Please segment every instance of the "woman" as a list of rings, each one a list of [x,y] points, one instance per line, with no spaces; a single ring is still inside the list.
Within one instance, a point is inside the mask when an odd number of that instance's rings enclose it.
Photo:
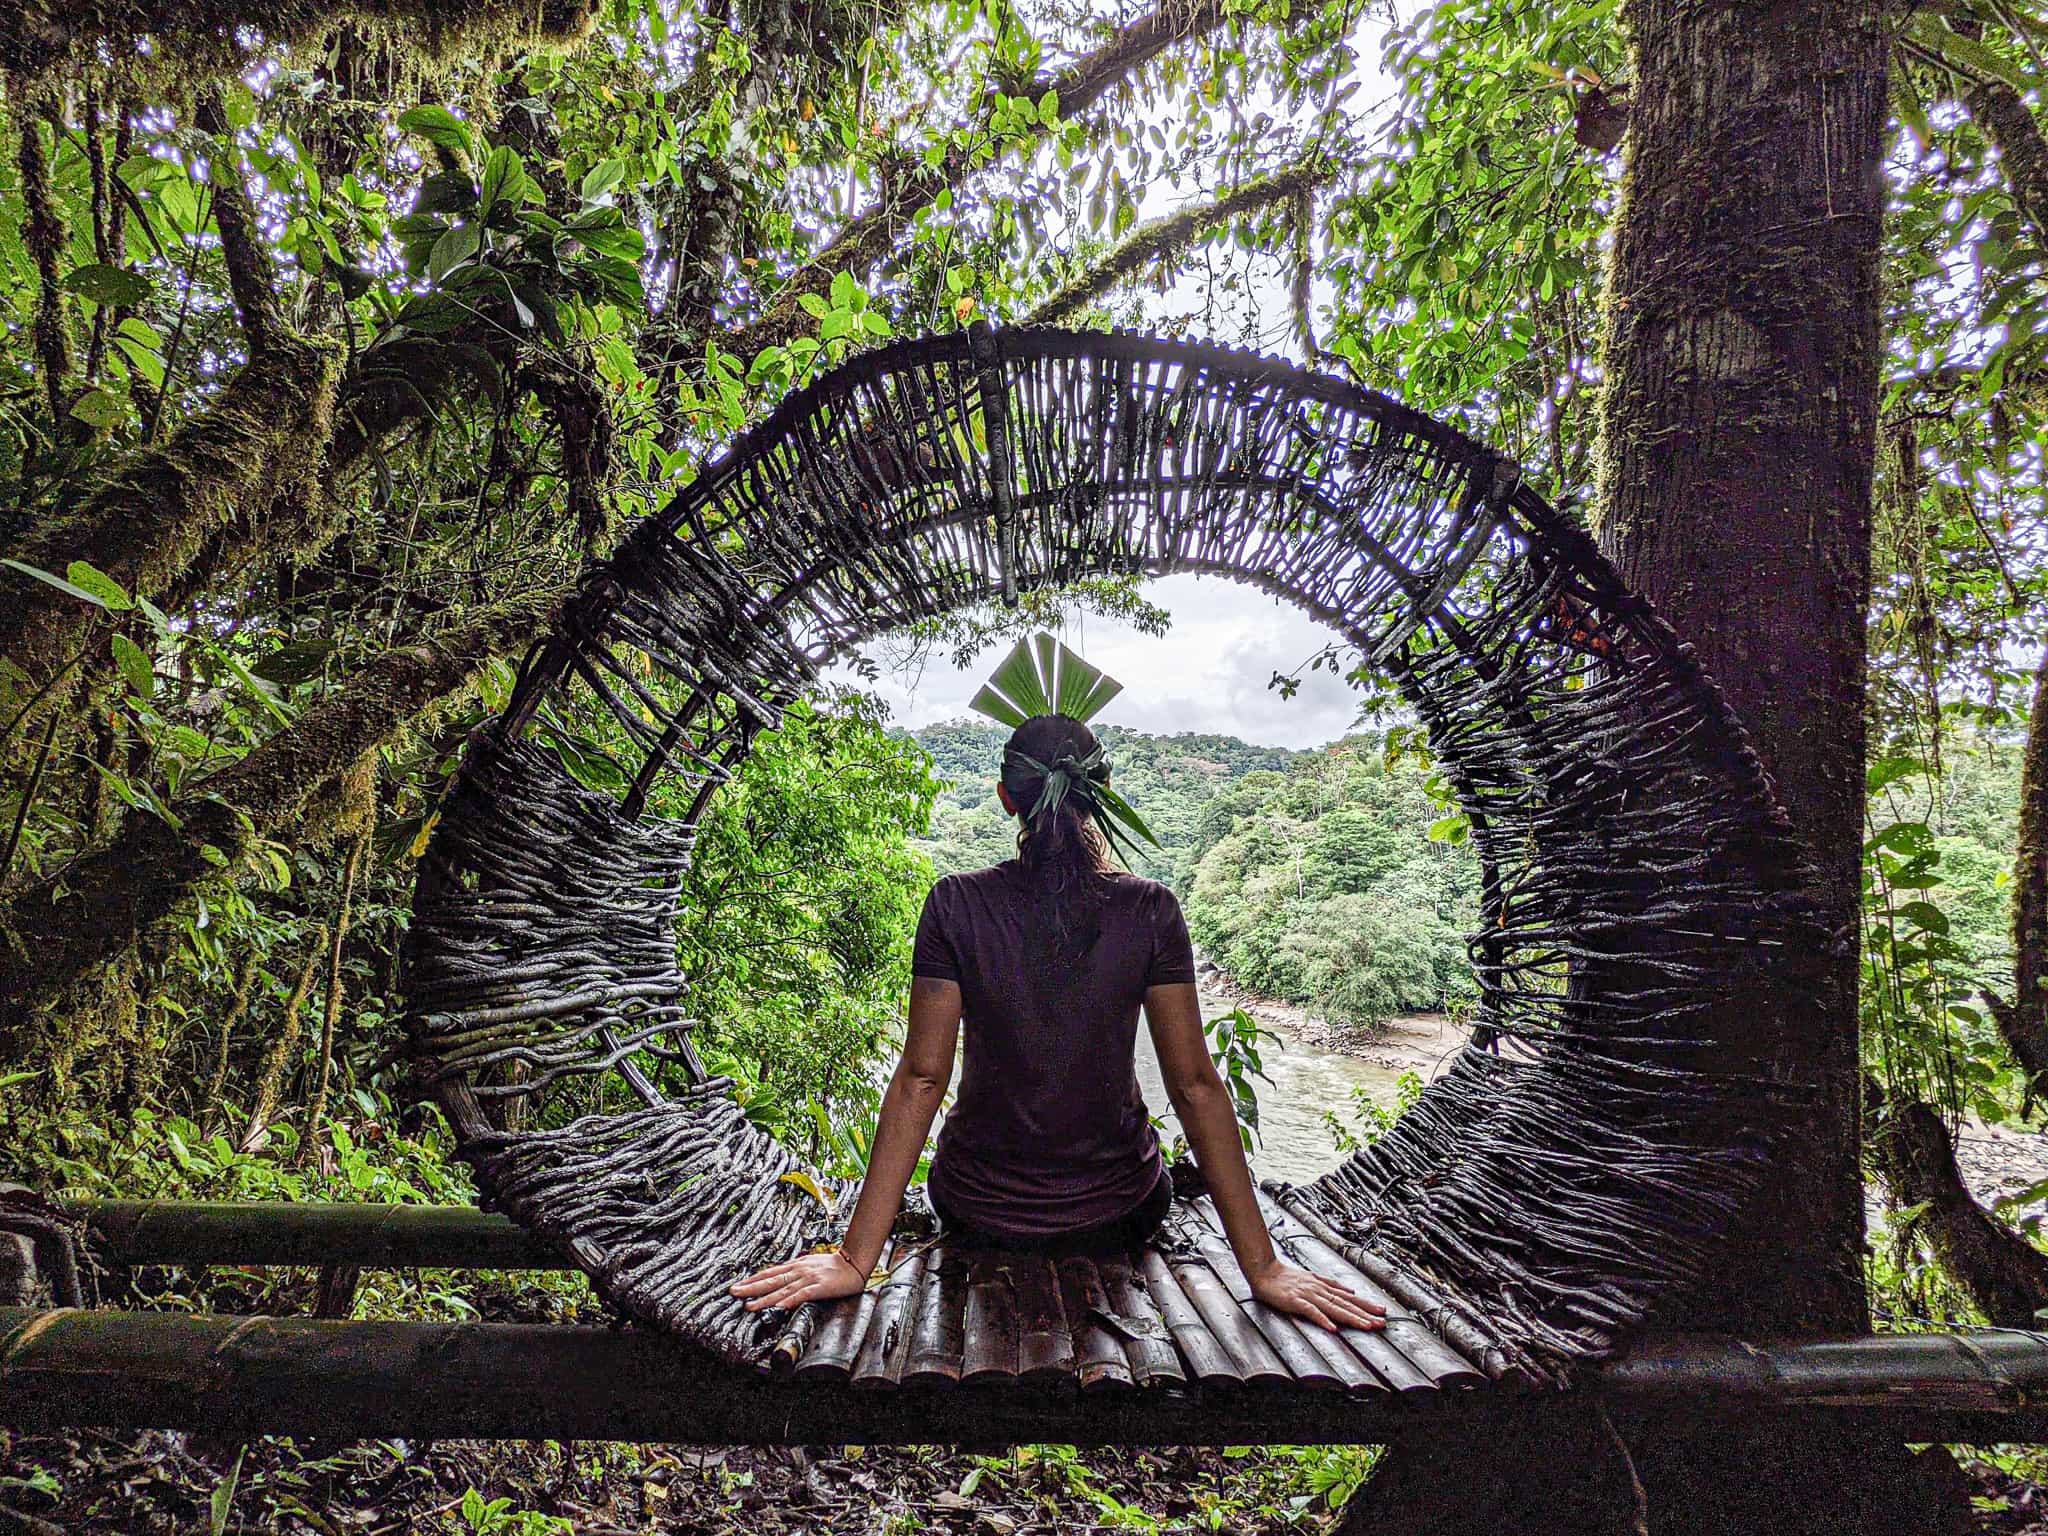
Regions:
[[[1344,1288],[1279,1260],[1258,1208],[1229,1096],[1207,1053],[1185,920],[1170,889],[1111,867],[1108,843],[1144,826],[1112,790],[1101,746],[1080,715],[1101,708],[1117,687],[1046,636],[1038,640],[1045,679],[1037,680],[1023,642],[997,675],[1009,698],[985,689],[975,705],[1017,727],[1005,748],[997,798],[1021,822],[1015,860],[939,881],[927,899],[916,937],[906,1045],[883,1098],[865,1183],[839,1246],[770,1267],[731,1286],[751,1310],[788,1307],[858,1293],[873,1272],[952,1076],[957,1034],[966,1023],[963,1082],[934,1154],[927,1190],[945,1232],[969,1243],[1059,1256],[1118,1253],[1142,1246],[1165,1218],[1173,1192],[1134,1072],[1135,1028],[1142,1003],[1170,1098],[1217,1207],[1234,1254],[1259,1301],[1326,1327],[1382,1327],[1382,1310]],[[1049,696],[1067,702],[1073,714],[1052,712]]]

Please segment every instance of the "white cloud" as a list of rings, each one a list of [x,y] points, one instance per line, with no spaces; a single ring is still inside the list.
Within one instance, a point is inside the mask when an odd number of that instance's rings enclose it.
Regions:
[[[1328,671],[1302,672],[1302,667],[1334,637],[1331,632],[1289,605],[1246,586],[1211,577],[1179,575],[1148,582],[1144,594],[1174,616],[1166,636],[1151,637],[1101,617],[1086,616],[1071,624],[1061,638],[1125,685],[1124,690],[1102,713],[1100,720],[1154,733],[1209,732],[1238,736],[1257,744],[1302,748],[1319,746],[1344,734],[1354,721],[1361,694]],[[1001,655],[992,649],[965,671],[952,668],[943,653],[928,656],[916,673],[893,669],[886,647],[871,647],[867,654],[885,668],[878,682],[869,686],[890,704],[895,722],[913,729],[967,715],[969,700]],[[1290,700],[1267,685],[1275,671],[1301,676],[1301,688]],[[859,682],[849,666],[829,671],[828,681]]]

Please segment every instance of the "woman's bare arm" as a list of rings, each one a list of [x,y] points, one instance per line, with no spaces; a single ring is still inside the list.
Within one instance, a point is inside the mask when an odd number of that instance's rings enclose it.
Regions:
[[[914,977],[903,1054],[884,1093],[865,1180],[839,1252],[808,1255],[768,1268],[732,1285],[731,1294],[747,1298],[747,1310],[785,1307],[859,1292],[875,1268],[951,1079],[962,1006],[961,990],[956,982]]]
[[[1383,1327],[1384,1310],[1347,1289],[1279,1260],[1257,1203],[1230,1096],[1210,1057],[1202,1024],[1197,989],[1191,982],[1150,987],[1144,1005],[1166,1089],[1222,1220],[1228,1241],[1258,1300],[1331,1329],[1341,1325],[1370,1329]]]

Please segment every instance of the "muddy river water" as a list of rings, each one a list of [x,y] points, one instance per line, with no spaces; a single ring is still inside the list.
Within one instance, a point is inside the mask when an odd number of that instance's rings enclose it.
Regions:
[[[1268,1082],[1259,1082],[1260,1132],[1251,1155],[1255,1176],[1302,1182],[1336,1166],[1341,1156],[1323,1115],[1330,1110],[1348,1125],[1353,1119],[1354,1091],[1361,1090],[1388,1109],[1396,1104],[1398,1079],[1405,1070],[1427,1079],[1446,1067],[1465,1033],[1437,1014],[1395,1018],[1381,1036],[1347,1054],[1308,1041],[1309,1027],[1294,1010],[1254,1004],[1251,1010],[1273,1034],[1260,1050]],[[1168,1142],[1180,1133],[1163,1088],[1149,1038],[1140,1025],[1137,1073],[1149,1108],[1167,1122],[1163,1135]],[[1231,1010],[1237,1003],[1204,986],[1201,999],[1205,1019]]]

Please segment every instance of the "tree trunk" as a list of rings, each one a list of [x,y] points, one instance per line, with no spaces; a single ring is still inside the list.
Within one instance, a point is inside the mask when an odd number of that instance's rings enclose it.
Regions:
[[[1727,1261],[1698,1294],[1672,1300],[1666,1321],[1721,1330],[1860,1333],[1868,1326],[1862,1272],[1857,983],[1869,545],[1880,352],[1879,263],[1888,40],[1880,0],[1819,0],[1801,7],[1750,0],[1634,0],[1626,15],[1633,55],[1628,155],[1608,299],[1601,496],[1603,544],[1627,577],[1659,606],[1728,695],[1817,862],[1820,893],[1839,939],[1827,956],[1785,956],[1784,1007],[1730,1022],[1753,1070],[1818,1089],[1764,1208],[1730,1241]],[[1606,1457],[1589,1431],[1560,1468],[1555,1448],[1462,1436],[1455,1459],[1470,1486],[1529,1490],[1569,1479],[1578,1501],[1602,1506],[1600,1520],[1516,1500],[1507,1529],[1774,1532],[1943,1528],[1959,1511],[1895,1446],[1723,1422],[1675,1433],[1668,1423],[1619,1419]],[[1427,1478],[1404,1477],[1396,1452],[1381,1498],[1362,1497],[1348,1530],[1432,1530]],[[1615,1463],[1629,1472],[1627,1500],[1613,1492]]]
[[[1963,1182],[1948,1128],[1932,1106],[1907,1100],[1885,1108],[1875,1122],[1871,1151],[1895,1205],[1911,1213],[1904,1222],[1908,1235],[1922,1240],[1991,1324],[2024,1329],[2036,1327],[2036,1312],[2048,1305],[2048,1256],[1981,1207]]]
[[[155,816],[132,815],[113,842],[78,858],[0,908],[0,1061],[18,1063],[29,1055],[38,1014],[68,987],[136,942],[138,935],[168,916],[209,879],[233,876],[254,839],[273,835],[303,816],[310,802],[367,752],[468,685],[489,660],[525,645],[553,609],[558,592],[538,589],[415,645],[387,653],[358,672],[348,683],[176,804],[177,826]]]
[[[2021,778],[2017,850],[2012,880],[2013,990],[2010,998],[1983,995],[2004,1040],[2027,1075],[2030,1094],[2039,1099],[2048,1089],[2048,652],[2044,655],[2037,671]]]
[[[1629,154],[1610,288],[1604,409],[1603,542],[1624,573],[1662,609],[1733,703],[1816,861],[1825,908],[1839,938],[1811,996],[1790,995],[1778,1016],[1757,1017],[1748,1045],[1761,1071],[1820,1090],[1772,1210],[1760,1211],[1754,1239],[1689,1315],[1713,1326],[1809,1331],[1864,1328],[1856,978],[1864,763],[1865,635],[1879,361],[1879,264],[1887,41],[1878,0],[1826,0],[1802,6],[1639,0],[1628,13],[1636,58]]]

